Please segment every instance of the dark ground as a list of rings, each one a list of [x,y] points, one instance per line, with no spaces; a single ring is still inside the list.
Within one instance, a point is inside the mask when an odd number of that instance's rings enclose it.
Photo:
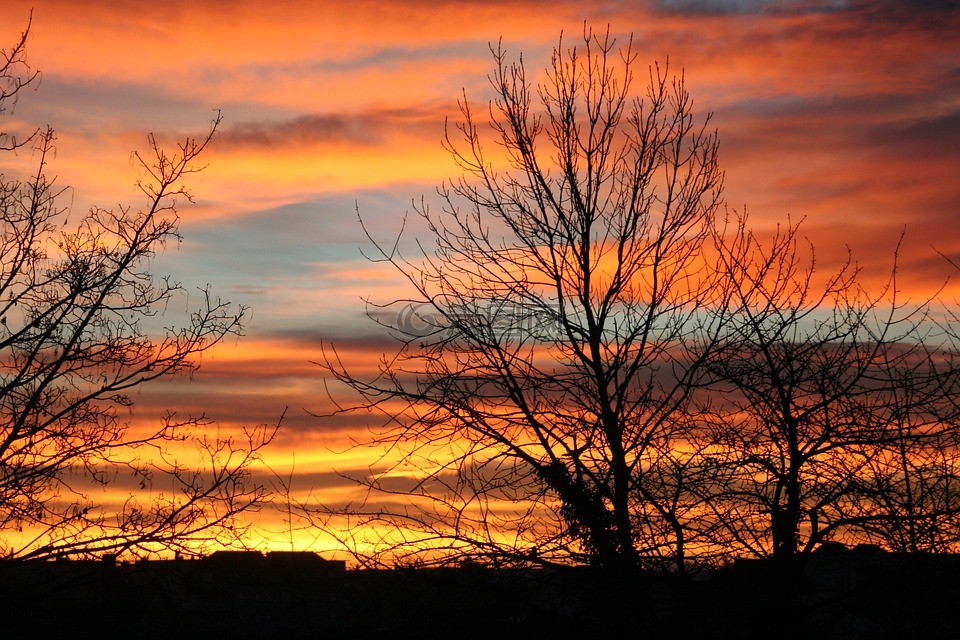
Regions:
[[[801,637],[818,639],[960,638],[960,557],[895,555],[871,549],[833,549],[814,554],[795,589],[768,562],[748,561],[681,581],[672,576],[643,574],[623,584],[588,569],[505,571],[477,568],[370,571],[345,571],[341,563],[327,562],[312,554],[219,554],[205,559],[114,564],[110,562],[0,562],[1,638],[407,638],[603,638],[607,637],[748,639]]]

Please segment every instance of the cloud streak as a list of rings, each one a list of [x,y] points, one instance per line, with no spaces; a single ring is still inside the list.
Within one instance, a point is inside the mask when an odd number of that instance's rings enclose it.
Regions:
[[[360,147],[381,146],[387,144],[390,138],[403,134],[407,136],[437,135],[437,113],[419,111],[411,109],[382,109],[361,113],[338,113],[301,115],[284,121],[243,122],[227,126],[221,134],[221,151],[230,151],[233,147],[263,149],[309,148],[316,152],[323,152],[325,147],[352,146]]]

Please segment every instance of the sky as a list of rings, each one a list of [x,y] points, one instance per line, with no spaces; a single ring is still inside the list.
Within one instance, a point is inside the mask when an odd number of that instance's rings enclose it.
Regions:
[[[363,471],[373,458],[368,450],[347,450],[349,437],[363,438],[365,417],[318,419],[330,407],[323,371],[317,365],[323,342],[336,344],[359,367],[371,367],[388,345],[380,328],[365,317],[365,298],[384,303],[409,294],[395,272],[363,258],[372,249],[358,221],[358,212],[380,240],[390,241],[421,196],[430,202],[440,184],[460,174],[441,144],[445,119],[456,120],[458,97],[486,104],[493,61],[489,46],[500,40],[511,58],[522,52],[528,69],[543,70],[561,34],[581,35],[584,24],[633,40],[641,69],[657,61],[683,73],[699,114],[711,113],[720,137],[726,201],[731,208],[747,211],[758,228],[797,219],[817,249],[818,267],[828,271],[845,259],[847,246],[864,269],[865,282],[881,282],[889,275],[900,236],[899,287],[918,300],[939,289],[955,269],[940,254],[960,261],[960,12],[953,2],[828,0],[470,1],[416,2],[412,0],[290,1],[3,0],[0,46],[12,44],[33,13],[27,59],[43,75],[2,122],[6,129],[51,124],[57,132],[55,171],[73,210],[138,204],[131,151],[144,148],[150,131],[165,143],[205,134],[217,109],[224,117],[201,174],[189,183],[196,203],[180,208],[182,242],[154,260],[155,274],[171,274],[189,288],[208,284],[220,297],[251,308],[243,339],[229,340],[206,355],[194,379],[157,384],[137,392],[135,421],[153,421],[166,410],[208,415],[226,428],[285,420],[267,458],[284,476],[292,470],[295,490],[337,502],[348,491],[335,472]],[[960,301],[960,287],[948,282],[941,295]],[[172,317],[190,307],[186,299],[171,306]]]

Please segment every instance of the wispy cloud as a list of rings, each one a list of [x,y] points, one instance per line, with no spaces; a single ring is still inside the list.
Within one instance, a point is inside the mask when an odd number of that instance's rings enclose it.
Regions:
[[[325,147],[334,146],[352,145],[368,147],[388,144],[389,138],[399,134],[412,135],[431,135],[435,137],[438,132],[437,115],[434,111],[423,112],[410,109],[382,109],[361,113],[338,113],[301,115],[288,120],[276,121],[244,122],[226,126],[219,138],[228,152],[232,146],[268,148],[299,148],[308,147],[319,153],[323,152]]]

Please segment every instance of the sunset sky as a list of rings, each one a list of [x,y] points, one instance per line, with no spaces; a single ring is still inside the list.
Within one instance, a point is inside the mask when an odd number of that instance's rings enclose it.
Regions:
[[[218,346],[192,381],[156,385],[139,392],[136,420],[153,420],[166,409],[207,414],[226,426],[274,422],[289,407],[281,434],[268,457],[285,474],[296,457],[294,488],[336,501],[342,497],[334,470],[363,469],[371,458],[364,451],[343,452],[347,434],[363,436],[363,419],[325,420],[309,415],[328,409],[322,370],[309,362],[320,358],[320,342],[333,341],[360,367],[372,365],[386,347],[383,332],[365,317],[364,297],[383,302],[409,294],[389,268],[366,261],[360,251],[370,249],[357,220],[357,209],[379,238],[392,239],[413,200],[431,199],[441,182],[459,174],[441,145],[445,118],[457,119],[460,95],[486,104],[492,60],[488,45],[500,39],[511,57],[522,51],[529,70],[542,70],[561,32],[577,38],[586,23],[625,39],[632,31],[640,65],[639,91],[647,64],[669,58],[671,70],[684,70],[698,113],[714,112],[729,207],[747,210],[758,227],[804,218],[803,230],[818,247],[818,268],[829,269],[843,259],[846,245],[875,282],[888,275],[900,233],[906,231],[900,262],[902,289],[919,298],[938,289],[953,269],[934,249],[960,262],[960,11],[953,2],[825,0],[476,1],[418,2],[408,0],[286,1],[3,0],[0,46],[9,47],[34,13],[27,57],[43,77],[1,121],[4,130],[50,124],[58,131],[55,171],[78,214],[93,206],[138,205],[131,151],[144,148],[149,131],[168,142],[204,134],[217,108],[224,120],[201,175],[189,183],[197,203],[181,207],[183,243],[157,259],[153,268],[191,286],[209,284],[220,297],[251,307],[245,338]],[[960,286],[949,284],[943,295],[960,301]],[[0,170],[9,171],[16,159],[0,157]]]

